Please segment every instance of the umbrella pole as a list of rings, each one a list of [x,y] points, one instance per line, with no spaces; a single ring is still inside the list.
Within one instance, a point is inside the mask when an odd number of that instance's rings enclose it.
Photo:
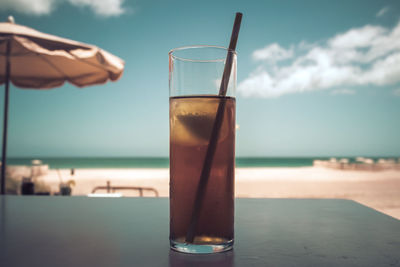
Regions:
[[[9,61],[11,47],[10,44],[10,40],[7,41],[6,52],[6,64],[5,83],[5,87],[4,108],[3,131],[3,141],[2,150],[1,171],[1,195],[5,195],[5,182],[6,176],[5,178],[6,168],[6,155],[7,139],[7,135],[8,113],[9,93],[9,89],[10,67],[10,59]]]

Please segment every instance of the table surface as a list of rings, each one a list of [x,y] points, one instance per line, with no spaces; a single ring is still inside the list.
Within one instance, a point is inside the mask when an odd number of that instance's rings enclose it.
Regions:
[[[13,196],[1,196],[0,201],[0,266],[245,266],[400,266],[400,221],[352,201],[348,200],[314,199],[235,199],[235,243],[233,251],[212,255],[189,255],[170,251],[168,238],[169,230],[169,203],[167,198],[97,198],[75,197]]]

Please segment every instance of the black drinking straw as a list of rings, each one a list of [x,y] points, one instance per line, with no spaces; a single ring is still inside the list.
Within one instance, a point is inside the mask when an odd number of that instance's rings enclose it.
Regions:
[[[219,95],[221,97],[214,123],[202,170],[197,190],[189,227],[186,236],[186,243],[193,243],[200,212],[202,205],[207,184],[210,173],[213,160],[217,145],[218,138],[223,118],[226,102],[226,98],[225,98],[227,90],[231,72],[234,53],[236,46],[242,17],[242,13],[237,12],[236,15],[233,28],[224,69],[223,75],[220,86]]]

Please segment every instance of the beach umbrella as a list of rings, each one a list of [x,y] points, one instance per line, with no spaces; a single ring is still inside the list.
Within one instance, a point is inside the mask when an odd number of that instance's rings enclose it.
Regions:
[[[48,34],[43,33],[22,25],[15,24],[13,18],[9,17],[7,22],[0,23],[0,84],[5,84],[3,140],[1,167],[1,194],[5,194],[5,181],[6,159],[9,87],[10,81],[16,86],[21,88],[42,89],[49,89],[63,85],[66,81],[78,87],[105,83],[109,80],[116,81],[121,77],[124,67],[124,61],[117,57],[97,47]]]

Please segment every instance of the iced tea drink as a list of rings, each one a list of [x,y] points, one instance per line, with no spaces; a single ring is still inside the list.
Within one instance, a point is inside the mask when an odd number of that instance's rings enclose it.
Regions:
[[[170,235],[170,241],[184,244],[193,211],[196,194],[208,146],[218,107],[221,101],[225,101],[222,125],[219,133],[217,145],[212,164],[196,227],[193,245],[205,245],[210,244],[216,246],[233,242],[234,228],[234,205],[235,121],[235,97],[223,97],[208,95],[199,96],[182,96],[170,98]]]
[[[170,153],[170,247],[174,250],[187,253],[212,253],[226,251],[232,249],[234,237],[234,182],[235,148],[235,102],[236,80],[236,51],[216,46],[188,46],[174,49],[169,52],[169,91]],[[226,70],[230,69],[230,75],[226,75]]]

